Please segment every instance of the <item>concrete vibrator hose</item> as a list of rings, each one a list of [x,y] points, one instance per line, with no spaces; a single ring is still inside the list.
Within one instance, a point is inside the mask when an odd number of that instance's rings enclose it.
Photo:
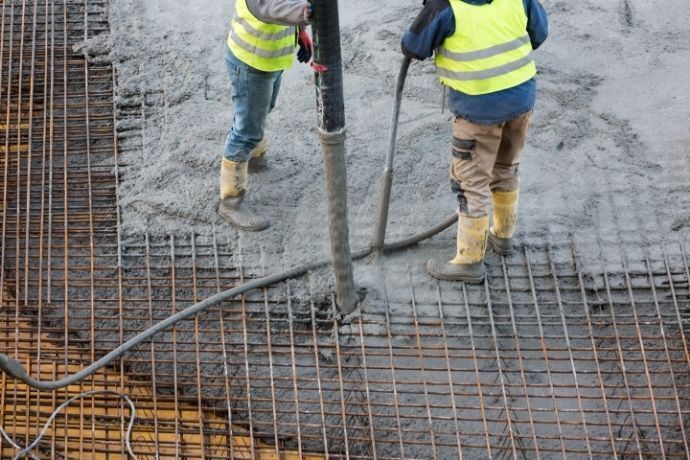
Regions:
[[[38,390],[56,390],[82,381],[118,359],[129,351],[152,338],[156,334],[171,328],[177,323],[190,318],[214,306],[253,290],[259,289],[303,275],[310,271],[329,265],[332,260],[320,260],[300,266],[260,279],[255,280],[229,290],[219,293],[189,307],[152,326],[119,346],[109,353],[79,372],[56,381],[42,381],[32,378],[18,361],[4,354],[0,354],[0,369],[9,376],[19,380]],[[375,253],[388,253],[408,248],[434,236],[457,222],[457,217],[455,213],[433,227],[419,234],[392,243],[384,244],[393,177],[393,167],[400,110],[404,85],[410,62],[407,57],[402,64],[397,85],[384,172],[382,177],[378,215],[374,236],[369,248],[357,252],[352,255],[352,260],[359,260]]]

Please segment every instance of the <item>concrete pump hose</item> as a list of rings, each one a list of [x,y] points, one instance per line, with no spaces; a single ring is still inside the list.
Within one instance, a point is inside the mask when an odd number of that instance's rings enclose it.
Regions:
[[[324,158],[325,177],[328,206],[329,237],[333,256],[332,264],[336,282],[337,306],[346,313],[350,313],[356,309],[358,302],[354,280],[352,261],[349,239],[349,231],[347,215],[347,189],[345,140],[346,136],[344,129],[336,132],[327,132],[320,129],[320,136]]]

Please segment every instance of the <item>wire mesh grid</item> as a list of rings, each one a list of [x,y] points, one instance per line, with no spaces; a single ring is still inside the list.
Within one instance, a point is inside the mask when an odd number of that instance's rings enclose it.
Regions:
[[[178,325],[82,384],[54,393],[39,393],[2,377],[0,424],[26,445],[56,406],[71,395],[91,389],[119,390],[133,396],[140,414],[132,444],[141,458],[283,458],[287,457],[374,458],[687,458],[690,426],[689,273],[686,247],[683,241],[660,245],[623,245],[599,265],[583,259],[575,244],[526,248],[510,259],[491,258],[486,286],[433,282],[415,269],[401,270],[383,259],[360,316],[342,320],[331,299],[310,276],[249,294]],[[47,379],[74,372],[158,320],[212,294],[266,274],[276,255],[255,252],[214,235],[127,236],[118,235],[117,148],[132,132],[115,133],[114,74],[111,65],[89,63],[73,45],[107,31],[107,2],[2,1],[0,109],[6,120],[0,131],[2,186],[2,251],[0,313],[0,349],[24,362],[33,374]],[[117,399],[93,396],[58,418],[39,450],[52,458],[123,458],[122,433],[129,414]],[[12,457],[13,450],[2,442],[0,458]]]
[[[688,391],[687,316],[687,278],[685,256],[676,257],[676,267],[668,260],[656,269],[647,258],[648,271],[621,270],[618,274],[597,275],[580,270],[577,251],[561,248],[560,263],[551,248],[528,249],[513,258],[492,264],[487,286],[480,288],[433,282],[409,274],[408,292],[384,297],[386,312],[365,314],[363,322],[350,327],[355,340],[364,345],[359,355],[366,358],[364,369],[383,369],[384,380],[371,378],[377,371],[367,373],[378,408],[372,411],[374,423],[384,422],[389,434],[375,440],[379,451],[391,452],[391,457],[436,458],[533,457],[606,458],[687,456]]]

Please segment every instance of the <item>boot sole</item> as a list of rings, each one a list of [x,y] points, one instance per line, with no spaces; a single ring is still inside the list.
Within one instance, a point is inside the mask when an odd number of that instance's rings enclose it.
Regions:
[[[485,273],[480,277],[475,277],[443,274],[436,270],[431,266],[431,262],[428,262],[426,266],[427,273],[433,277],[437,279],[445,281],[462,282],[469,284],[482,284],[485,279]]]
[[[248,226],[244,226],[239,224],[233,219],[229,215],[225,214],[221,208],[219,208],[218,213],[226,222],[232,225],[238,229],[251,232],[257,232],[265,230],[270,227],[270,223],[260,225]]]

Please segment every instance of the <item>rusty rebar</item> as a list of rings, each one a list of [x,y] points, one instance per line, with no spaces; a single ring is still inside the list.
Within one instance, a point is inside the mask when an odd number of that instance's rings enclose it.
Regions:
[[[230,458],[250,455],[322,452],[333,458],[473,457],[576,458],[629,457],[688,458],[690,419],[690,350],[688,338],[690,272],[684,240],[659,244],[645,241],[639,247],[618,241],[619,251],[607,251],[601,267],[584,263],[574,242],[525,248],[510,259],[488,259],[488,285],[475,287],[433,281],[381,260],[381,300],[371,300],[351,323],[338,321],[332,298],[321,299],[313,277],[260,290],[179,323],[173,332],[152,338],[103,374],[84,382],[83,389],[98,385],[124,391],[143,391],[137,402],[145,431],[135,446],[140,455],[182,456],[192,448],[194,458]],[[85,365],[182,306],[264,276],[273,255],[261,248],[260,260],[214,229],[211,235],[122,235],[116,192],[122,166],[129,162],[138,131],[116,132],[116,108],[113,96],[117,76],[111,67],[88,64],[72,50],[75,43],[108,29],[106,16],[92,11],[103,2],[14,0],[1,3],[0,46],[0,163],[2,214],[0,280],[0,348],[16,357],[40,378],[55,379]],[[126,425],[126,409],[115,402],[93,397],[78,407],[79,416],[61,417],[42,448],[50,458],[125,454],[117,435]],[[69,392],[41,393],[17,386],[4,376],[0,382],[0,424],[24,441]],[[0,443],[0,457],[12,455],[9,446]]]

